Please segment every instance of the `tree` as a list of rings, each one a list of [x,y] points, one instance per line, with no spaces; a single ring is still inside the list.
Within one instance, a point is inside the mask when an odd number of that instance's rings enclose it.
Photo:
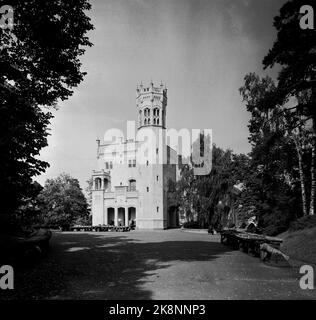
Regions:
[[[92,195],[93,183],[93,179],[91,176],[88,181],[87,179],[87,186],[85,190],[85,191],[87,195],[87,197],[88,209],[91,210],[92,204]]]
[[[246,192],[248,198],[252,198],[254,206],[259,217],[259,224],[264,228],[270,228],[270,233],[277,233],[287,228],[290,221],[299,216],[301,211],[297,206],[300,189],[300,178],[305,184],[303,172],[303,160],[299,161],[299,156],[302,149],[294,144],[297,137],[294,133],[294,127],[298,128],[299,119],[292,116],[290,108],[283,105],[283,101],[278,98],[276,85],[270,77],[261,78],[254,73],[245,76],[245,84],[240,90],[244,102],[246,102],[247,111],[251,113],[251,118],[248,126],[250,133],[249,140],[252,146],[250,167],[249,170],[252,173],[248,177]]]
[[[41,217],[42,223],[49,225],[62,226],[69,226],[75,223],[81,223],[89,220],[89,214],[87,201],[80,187],[78,179],[73,178],[68,174],[62,174],[55,179],[48,179],[45,184],[44,188],[38,197],[41,213]]]
[[[301,29],[300,20],[303,16],[300,12],[300,8],[304,5],[313,5],[315,1],[294,0],[286,3],[280,10],[280,14],[274,18],[274,25],[278,32],[276,40],[272,48],[264,59],[263,62],[265,68],[272,67],[277,64],[281,65],[281,69],[278,75],[278,84],[275,96],[280,100],[285,102],[294,97],[296,98],[296,104],[293,108],[296,114],[304,117],[305,122],[312,120],[312,139],[311,143],[312,147],[311,176],[311,192],[309,208],[309,214],[313,215],[315,211],[316,183],[316,115],[315,110],[316,97],[315,93],[316,87],[316,42],[315,29]]]
[[[76,87],[83,79],[85,73],[81,71],[81,63],[79,59],[87,46],[92,46],[85,34],[93,28],[85,12],[90,9],[90,4],[85,0],[76,0],[62,1],[56,0],[44,1],[10,0],[14,13],[14,24],[12,30],[0,28],[0,167],[0,193],[2,197],[0,220],[2,220],[19,207],[25,195],[25,191],[32,182],[32,177],[41,173],[48,167],[48,163],[42,161],[37,158],[41,149],[47,145],[47,127],[52,117],[50,108],[56,108],[58,101],[67,99],[72,93],[72,88]]]
[[[180,179],[176,185],[176,197],[180,212],[185,215],[187,221],[197,221],[200,227],[204,227],[210,225],[220,228],[224,221],[221,210],[218,205],[222,201],[227,202],[225,209],[234,211],[235,201],[232,195],[232,190],[235,183],[244,179],[248,164],[249,158],[245,155],[234,155],[231,150],[224,150],[213,144],[212,151],[212,170],[208,175],[200,176],[194,176],[192,164],[183,166]]]

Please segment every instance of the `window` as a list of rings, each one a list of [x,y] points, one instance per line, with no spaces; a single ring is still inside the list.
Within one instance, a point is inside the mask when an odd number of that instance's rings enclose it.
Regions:
[[[147,187],[147,192],[149,192],[149,187]]]
[[[104,189],[107,191],[109,187],[110,184],[109,183],[108,179],[105,178],[104,181]]]
[[[154,120],[153,120],[155,125],[159,125],[159,109],[157,108],[156,107],[153,111]]]
[[[128,191],[136,191],[136,180],[132,179],[130,179],[129,182]]]
[[[130,160],[128,160],[128,167],[132,167],[132,161]]]
[[[149,161],[147,159],[146,163],[147,167],[149,165]]]
[[[159,212],[159,206],[157,206],[157,212]]]
[[[113,169],[113,163],[114,162],[110,161],[110,169]]]
[[[97,190],[101,189],[101,185],[102,181],[101,183],[101,178],[96,178],[95,181],[95,189]]]
[[[136,159],[133,159],[133,167],[136,167]]]
[[[157,175],[156,178],[157,181],[159,181],[159,175]]]
[[[109,163],[107,162],[105,162],[106,169],[109,169]]]

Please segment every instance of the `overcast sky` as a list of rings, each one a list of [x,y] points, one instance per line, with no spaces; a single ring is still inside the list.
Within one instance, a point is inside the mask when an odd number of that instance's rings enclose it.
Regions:
[[[86,182],[96,165],[96,137],[103,137],[105,130],[112,128],[126,129],[126,120],[136,120],[135,86],[142,81],[145,85],[152,79],[155,84],[166,83],[168,90],[167,123],[168,128],[209,128],[213,130],[213,142],[223,148],[230,148],[239,153],[246,153],[251,150],[247,140],[248,132],[247,123],[250,118],[242,104],[238,89],[243,85],[243,78],[246,73],[255,72],[263,75],[262,60],[276,37],[276,32],[272,25],[274,16],[278,14],[279,9],[285,1],[281,0],[91,0],[92,10],[88,13],[95,28],[89,35],[93,45],[82,58],[83,68],[88,74],[69,100],[61,104],[51,124],[51,135],[48,140],[49,146],[42,151],[41,159],[50,163],[50,168],[36,180],[43,185],[47,178],[55,178],[62,172],[70,173],[74,177],[79,179],[82,188],[86,188]]]

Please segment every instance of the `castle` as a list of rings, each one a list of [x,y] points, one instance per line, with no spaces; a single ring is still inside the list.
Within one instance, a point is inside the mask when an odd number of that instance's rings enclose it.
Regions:
[[[166,124],[167,90],[162,84],[157,87],[151,82],[149,86],[139,85],[136,90],[137,122],[136,139],[121,139],[108,143],[101,143],[97,139],[97,169],[93,171],[92,206],[92,225],[121,225],[126,226],[135,225],[137,229],[163,229],[175,227],[179,224],[178,211],[168,202],[168,196],[170,181],[175,182],[179,171],[176,163],[177,153],[166,144]],[[148,139],[151,133],[155,139]]]

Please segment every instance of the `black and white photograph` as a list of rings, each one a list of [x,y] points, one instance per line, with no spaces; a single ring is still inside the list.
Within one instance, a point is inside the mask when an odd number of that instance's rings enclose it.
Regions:
[[[315,0],[0,0],[0,304],[24,302],[24,306],[37,305],[70,301],[102,301],[103,320],[123,316],[127,319],[163,317],[180,319],[184,316],[210,318],[212,301],[227,300],[316,300],[316,43]]]

